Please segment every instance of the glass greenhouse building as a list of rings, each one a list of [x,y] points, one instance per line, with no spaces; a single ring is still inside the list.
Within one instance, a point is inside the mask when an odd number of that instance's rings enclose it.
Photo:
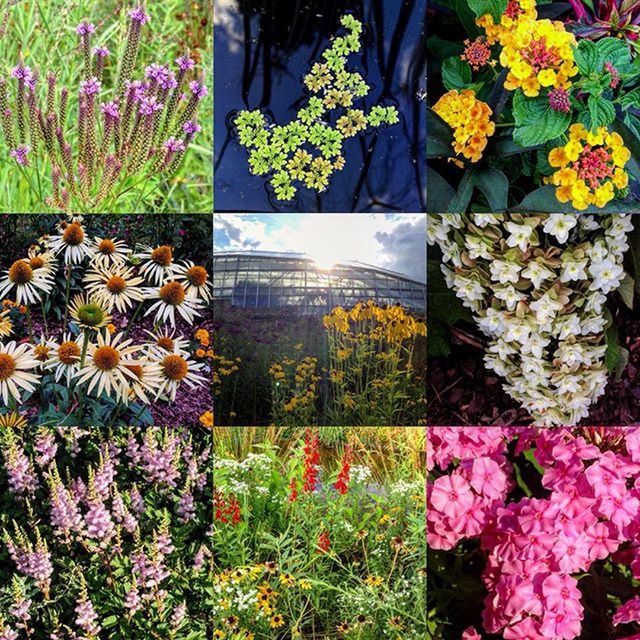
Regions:
[[[309,256],[291,253],[227,251],[213,254],[213,281],[214,299],[225,301],[235,307],[250,308],[287,308],[300,315],[324,314],[336,306],[350,307],[359,301],[374,300],[380,305],[392,305],[397,303],[417,313],[423,314],[426,310],[426,284],[387,270],[356,262],[342,262],[328,270],[319,268]]]

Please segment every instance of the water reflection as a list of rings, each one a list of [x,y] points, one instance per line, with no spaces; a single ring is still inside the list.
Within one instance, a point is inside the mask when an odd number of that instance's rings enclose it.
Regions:
[[[283,0],[219,0],[215,6],[215,207],[217,211],[423,211],[425,207],[425,104],[418,96],[424,91],[426,58],[425,33],[426,0]],[[360,71],[372,89],[358,109],[381,102],[398,107],[401,119],[398,125],[346,140],[343,152],[347,162],[344,171],[334,174],[328,189],[320,195],[301,187],[292,203],[284,204],[272,197],[262,177],[249,175],[246,152],[232,136],[230,122],[236,110],[260,108],[273,120],[283,125],[293,119],[307,97],[303,90],[302,79],[339,27],[339,17],[346,12],[354,13],[365,25],[362,52],[349,57],[348,68]]]

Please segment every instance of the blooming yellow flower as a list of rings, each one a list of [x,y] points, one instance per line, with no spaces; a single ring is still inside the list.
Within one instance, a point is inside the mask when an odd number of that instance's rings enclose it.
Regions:
[[[501,43],[504,36],[513,31],[516,26],[521,22],[529,22],[534,21],[537,17],[536,4],[535,0],[509,0],[504,13],[501,17],[499,24],[496,24],[493,18],[489,13],[481,16],[476,20],[476,24],[484,29],[489,44]]]
[[[476,162],[482,157],[482,153],[487,144],[487,138],[495,132],[495,124],[489,119],[493,112],[487,104],[477,99],[474,91],[470,89],[463,89],[462,91],[452,90],[443,95],[434,106],[433,110],[453,129],[454,140],[452,144],[456,154],[461,154],[472,162]]]
[[[551,166],[558,169],[547,181],[556,186],[556,197],[562,203],[571,201],[573,208],[581,210],[591,205],[601,208],[616,197],[616,190],[624,189],[628,183],[628,175],[623,169],[631,155],[618,133],[609,133],[606,127],[600,127],[594,132],[589,132],[582,124],[576,123],[569,128],[569,141],[562,147],[556,147],[549,152],[548,160]]]
[[[522,89],[526,96],[534,97],[539,94],[541,87],[567,88],[571,85],[570,78],[579,72],[574,62],[574,48],[576,44],[575,36],[566,30],[562,22],[545,19],[533,21],[522,20],[511,30],[503,34],[501,41],[503,48],[500,55],[500,62],[503,67],[510,70],[503,86],[508,90]]]

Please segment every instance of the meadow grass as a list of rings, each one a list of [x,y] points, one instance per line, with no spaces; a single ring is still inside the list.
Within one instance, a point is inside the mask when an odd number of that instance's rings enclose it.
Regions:
[[[424,427],[318,427],[323,453],[323,459],[328,462],[339,460],[347,442],[352,446],[357,464],[365,464],[371,468],[375,479],[381,481],[387,478],[400,478],[415,472],[424,473],[426,462],[426,431]],[[279,451],[278,458],[284,460],[294,453],[305,431],[303,428],[271,427],[214,427],[214,454],[221,457],[231,457],[241,461],[250,453],[258,453],[263,445],[275,445]]]
[[[151,15],[151,22],[142,29],[142,38],[134,73],[135,80],[141,78],[145,67],[153,63],[174,65],[174,60],[189,48],[206,73],[205,82],[211,91],[200,106],[198,120],[203,129],[190,146],[182,166],[170,180],[154,176],[149,182],[133,178],[119,190],[124,192],[115,202],[107,198],[104,212],[127,213],[211,213],[213,205],[213,106],[211,86],[212,72],[212,0],[197,3],[187,0],[161,0],[147,3],[146,11]],[[111,51],[105,71],[105,85],[109,90],[100,95],[101,101],[110,99],[126,34],[126,10],[135,5],[134,1],[118,2],[111,0],[69,2],[65,0],[21,0],[8,9],[5,32],[0,37],[0,75],[7,77],[22,55],[25,65],[38,70],[42,83],[48,71],[56,72],[59,86],[67,86],[70,90],[68,125],[77,112],[76,93],[82,70],[82,56],[74,29],[84,18],[95,24],[96,32],[92,46],[107,45]],[[51,192],[51,174],[48,160],[24,171],[10,156],[5,140],[0,135],[0,213],[42,213],[56,211],[45,204],[44,200]]]

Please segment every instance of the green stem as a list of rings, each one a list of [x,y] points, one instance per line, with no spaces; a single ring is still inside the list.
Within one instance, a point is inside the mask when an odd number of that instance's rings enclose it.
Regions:
[[[80,364],[80,369],[81,371],[84,367],[89,340],[89,332],[85,331],[83,339],[83,345]],[[83,404],[84,396],[83,389],[81,386],[78,391],[78,403],[79,417],[78,422],[80,426],[82,426],[83,410]]]
[[[69,308],[69,302],[71,282],[73,270],[73,266],[71,264],[69,267],[69,271],[67,279],[66,287],[65,302],[65,310],[64,314],[63,327],[62,326],[63,332],[66,328]]]
[[[506,123],[499,123],[495,124],[496,129],[497,128],[506,127],[510,127],[515,126],[515,122],[508,122]]]
[[[133,316],[130,321],[129,321],[122,340],[126,340],[130,330],[138,316],[142,307],[144,303],[144,299],[143,301],[140,301],[138,306]]]

